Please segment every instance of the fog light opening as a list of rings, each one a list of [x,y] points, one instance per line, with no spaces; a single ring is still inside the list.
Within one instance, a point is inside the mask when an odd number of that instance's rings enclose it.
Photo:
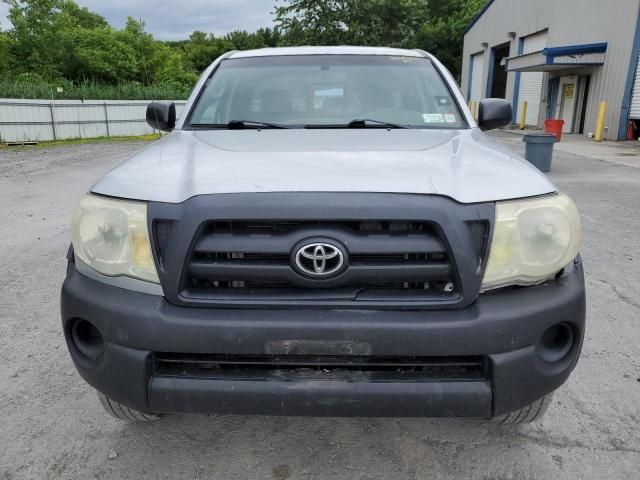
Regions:
[[[105,352],[104,340],[97,328],[89,321],[82,319],[76,319],[71,328],[71,338],[76,349],[84,356],[92,360],[96,360]]]
[[[556,362],[561,360],[567,356],[572,349],[574,342],[574,330],[568,323],[558,323],[545,331],[540,340],[538,346],[538,354],[545,362]]]

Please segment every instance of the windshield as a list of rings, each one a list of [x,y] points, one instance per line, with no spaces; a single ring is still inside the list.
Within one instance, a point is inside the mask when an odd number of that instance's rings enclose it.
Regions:
[[[194,128],[284,128],[343,128],[347,127],[372,128],[461,128],[466,124],[446,84],[429,59],[420,57],[363,55],[296,55],[231,59],[222,61],[195,104],[189,119],[189,125]]]

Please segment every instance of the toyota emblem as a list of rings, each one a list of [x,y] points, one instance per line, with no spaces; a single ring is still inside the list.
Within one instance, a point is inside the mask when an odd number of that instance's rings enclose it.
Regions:
[[[295,255],[295,264],[298,270],[307,275],[315,277],[328,277],[340,271],[344,264],[344,253],[337,247],[328,243],[315,242],[304,245],[298,249]]]

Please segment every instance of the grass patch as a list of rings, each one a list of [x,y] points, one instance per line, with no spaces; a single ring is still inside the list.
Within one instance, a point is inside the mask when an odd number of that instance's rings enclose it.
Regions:
[[[60,84],[44,82],[30,83],[20,83],[8,80],[0,80],[0,98],[25,99],[47,99],[92,100],[182,100],[187,98],[190,90],[184,87],[173,85],[144,85],[133,82],[122,83],[117,85],[106,85],[93,83],[71,84],[65,81]],[[62,92],[57,91],[58,86],[64,87]]]
[[[45,141],[41,141],[34,145],[19,145],[9,146],[5,143],[0,144],[0,148],[41,148],[71,145],[93,143],[103,143],[129,141],[146,141],[150,142],[159,139],[161,135],[155,134],[149,134],[151,135],[133,136],[122,136],[100,137],[90,138],[68,139]]]

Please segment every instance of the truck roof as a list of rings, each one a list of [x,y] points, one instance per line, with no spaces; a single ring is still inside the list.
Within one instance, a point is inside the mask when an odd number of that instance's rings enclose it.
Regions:
[[[228,58],[243,58],[254,57],[277,56],[308,55],[370,55],[393,56],[418,57],[422,57],[423,53],[413,50],[383,47],[334,46],[303,46],[301,47],[291,47],[269,48],[233,52]]]

